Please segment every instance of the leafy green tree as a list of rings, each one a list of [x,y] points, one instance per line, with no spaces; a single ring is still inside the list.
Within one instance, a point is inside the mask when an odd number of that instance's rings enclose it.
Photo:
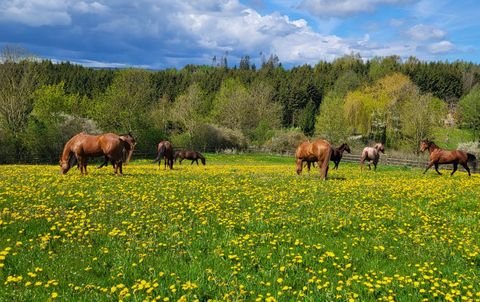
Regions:
[[[118,72],[115,76],[112,83],[108,88],[105,93],[101,94],[98,99],[92,115],[99,124],[105,131],[124,132],[135,132],[145,128],[150,122],[144,117],[148,116],[147,112],[151,107],[153,91],[151,83],[151,74],[147,71],[135,69],[126,69]]]
[[[300,128],[306,135],[311,136],[313,135],[315,128],[316,107],[313,101],[309,101],[305,107],[301,112],[300,116],[299,121]]]
[[[470,92],[470,93],[461,99],[458,105],[459,114],[462,122],[465,127],[472,130],[474,135],[474,139],[478,139],[480,136],[480,85],[476,85]]]
[[[24,146],[32,156],[30,158],[36,158],[44,162],[56,162],[65,142],[73,135],[82,131],[93,133],[99,132],[94,122],[85,118],[80,115],[80,110],[83,98],[78,95],[70,95],[65,93],[64,88],[64,82],[58,84],[42,86],[35,91],[33,95],[34,100],[33,109],[28,122],[28,126],[22,136]]]
[[[177,97],[170,112],[173,120],[181,124],[184,131],[189,135],[190,141],[193,136],[195,131],[200,124],[205,121],[204,119],[204,115],[201,114],[201,108],[205,101],[205,95],[204,93],[198,84],[192,84],[186,91],[185,93]]]
[[[280,119],[281,105],[272,101],[272,95],[273,91],[271,87],[264,83],[258,83],[252,86],[248,89],[237,79],[228,79],[222,85],[222,87],[214,100],[212,115],[213,121],[225,127],[235,130],[240,130],[245,135],[254,140],[263,140],[267,136],[265,132],[268,128],[274,129],[280,126]]]
[[[376,57],[369,61],[369,75],[372,80],[377,80],[400,70],[400,66],[401,60],[399,56],[390,56],[386,57]]]
[[[338,144],[347,140],[349,133],[347,123],[344,112],[344,100],[342,96],[332,93],[330,93],[322,102],[319,109],[319,113],[316,118],[315,129],[315,135],[326,139],[332,143]]]
[[[419,91],[417,90],[412,97],[404,100],[400,107],[400,113],[402,141],[413,151],[418,150],[418,147],[421,140],[431,136],[435,127],[440,126],[444,117],[446,116],[447,110],[446,103],[435,97],[430,94],[421,95]]]
[[[32,94],[35,89],[38,82],[38,74],[35,67],[34,58],[21,48],[13,46],[6,46],[0,53],[0,86],[0,114],[3,126],[12,133],[15,138],[23,131],[27,123],[29,115],[32,109]]]
[[[399,106],[403,100],[411,98],[416,89],[414,84],[405,76],[399,73],[395,73],[376,81],[373,85],[364,87],[358,90],[348,93],[346,97],[344,107],[347,119],[353,133],[359,133],[370,137],[376,140],[386,142],[387,137],[396,139],[399,132]]]

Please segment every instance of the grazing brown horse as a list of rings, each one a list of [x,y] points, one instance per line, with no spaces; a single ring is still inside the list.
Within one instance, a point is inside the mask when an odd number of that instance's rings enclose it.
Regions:
[[[192,151],[182,150],[183,151],[179,151],[175,152],[175,162],[176,162],[178,158],[179,160],[180,165],[184,159],[192,160],[191,164],[193,164],[195,161],[199,166],[198,162],[199,158],[204,166],[206,164],[206,160],[204,156],[200,153],[196,151]]]
[[[153,160],[154,163],[158,161],[158,164],[160,168],[161,160],[164,159],[164,169],[166,169],[167,163],[171,170],[172,168],[173,170],[174,153],[172,144],[168,141],[162,141],[158,144],[157,151],[157,157]]]
[[[471,176],[470,170],[467,164],[468,162],[472,163],[473,172],[476,170],[477,160],[475,155],[460,150],[456,150],[450,151],[439,148],[434,142],[425,139],[420,142],[420,151],[423,152],[428,149],[430,156],[430,160],[424,172],[423,171],[424,175],[432,166],[435,166],[435,170],[440,176],[441,174],[438,169],[439,164],[453,164],[453,170],[450,175],[452,176],[457,170],[458,164],[462,165],[468,173],[469,176]]]
[[[320,170],[320,176],[322,179],[326,179],[328,174],[329,162],[333,151],[329,142],[325,140],[317,140],[311,143],[309,142],[304,142],[297,147],[295,155],[296,159],[296,171],[299,176],[302,172],[303,166],[303,162],[317,162]]]
[[[361,170],[363,170],[365,160],[367,160],[368,164],[369,170],[371,169],[370,163],[373,163],[375,171],[380,157],[380,152],[384,153],[384,146],[382,143],[378,143],[373,146],[375,147],[366,147],[363,149],[360,161],[361,165]]]
[[[72,137],[65,145],[60,160],[61,173],[66,174],[70,168],[78,162],[79,167],[82,175],[87,174],[87,159],[90,157],[105,156],[109,160],[115,162],[114,169],[115,174],[123,174],[122,165],[123,162],[128,162],[135,146],[133,137],[130,139],[123,138],[113,133],[108,133],[100,135],[90,135],[84,132],[82,132]]]

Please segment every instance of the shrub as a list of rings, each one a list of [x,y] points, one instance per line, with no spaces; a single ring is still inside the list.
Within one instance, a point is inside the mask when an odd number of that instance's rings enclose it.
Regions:
[[[281,130],[277,131],[273,137],[268,141],[264,145],[264,150],[277,153],[293,153],[298,145],[302,142],[308,139],[301,130],[295,129],[291,130]]]
[[[179,134],[172,137],[172,143],[176,146],[180,146],[185,148],[206,151],[212,151],[216,152],[228,149],[235,149],[242,150],[247,147],[247,141],[244,135],[238,130],[234,130],[211,124],[200,124],[194,131],[191,137],[186,133]]]

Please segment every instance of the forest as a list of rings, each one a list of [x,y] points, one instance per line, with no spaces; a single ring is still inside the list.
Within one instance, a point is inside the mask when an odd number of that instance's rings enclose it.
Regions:
[[[397,56],[381,57],[364,60],[357,54],[346,55],[331,62],[319,61],[315,66],[307,65],[284,68],[276,55],[263,58],[259,67],[252,64],[249,56],[243,57],[238,64],[228,64],[226,57],[209,65],[188,65],[180,69],[148,70],[131,68],[125,69],[94,69],[66,62],[57,63],[37,57],[20,48],[7,46],[0,54],[0,163],[38,162],[51,163],[57,162],[64,143],[77,132],[100,133],[105,132],[132,133],[137,141],[136,153],[141,154],[153,154],[159,140],[168,139],[176,146],[212,152],[228,149],[239,150],[250,148],[278,153],[292,151],[300,141],[315,137],[325,138],[335,145],[344,142],[366,144],[376,141],[384,142],[388,148],[408,152],[416,152],[420,140],[427,137],[433,138],[444,129],[454,129],[462,141],[477,144],[480,136],[480,65],[470,62],[457,62],[421,61],[414,57],[403,59]]]

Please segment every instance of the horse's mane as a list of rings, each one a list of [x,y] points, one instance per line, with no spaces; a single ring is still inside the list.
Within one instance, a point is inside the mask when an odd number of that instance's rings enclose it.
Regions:
[[[432,147],[435,149],[442,149],[432,141],[431,141],[428,139],[424,139],[423,142],[424,142],[428,145],[427,146],[429,150],[431,146]]]

